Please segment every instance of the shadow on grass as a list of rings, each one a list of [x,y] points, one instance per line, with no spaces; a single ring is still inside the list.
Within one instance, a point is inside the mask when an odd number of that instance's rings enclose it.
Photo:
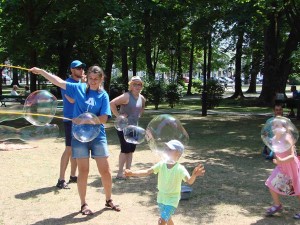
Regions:
[[[75,224],[80,223],[91,220],[100,215],[104,212],[110,210],[105,208],[104,209],[94,212],[94,215],[84,216],[81,218],[74,218],[82,213],[79,212],[75,213],[74,213],[64,216],[60,218],[50,218],[43,220],[37,222],[31,225],[56,225]]]

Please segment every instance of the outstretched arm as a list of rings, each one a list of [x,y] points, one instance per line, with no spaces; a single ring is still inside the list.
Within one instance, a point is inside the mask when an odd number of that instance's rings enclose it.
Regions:
[[[186,180],[187,183],[191,185],[193,184],[198,176],[204,176],[205,172],[204,166],[201,164],[200,164],[195,168],[194,169],[192,175],[189,179]]]
[[[66,89],[66,82],[62,79],[59,77],[55,75],[51,74],[48,72],[42,69],[36,67],[32,67],[34,68],[29,69],[29,72],[31,72],[35,74],[39,74],[46,78],[49,81],[53,84],[63,89]]]
[[[151,169],[140,170],[136,171],[132,171],[128,169],[126,169],[124,173],[125,175],[125,176],[129,177],[130,176],[147,176],[153,173],[153,169],[149,168]]]

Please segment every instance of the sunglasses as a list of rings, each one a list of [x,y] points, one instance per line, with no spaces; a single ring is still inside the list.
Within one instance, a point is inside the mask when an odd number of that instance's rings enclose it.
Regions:
[[[78,70],[82,70],[84,68],[82,67],[75,67],[74,69]]]
[[[133,83],[133,86],[136,87],[143,87],[143,84],[139,83]]]

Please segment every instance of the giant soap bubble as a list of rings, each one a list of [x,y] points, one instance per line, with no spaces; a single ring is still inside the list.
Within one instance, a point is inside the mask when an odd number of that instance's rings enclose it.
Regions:
[[[101,127],[100,121],[98,117],[91,113],[87,112],[78,116],[77,118],[73,119],[72,131],[73,135],[78,141],[83,142],[87,142],[91,141],[97,137],[99,135]]]
[[[38,126],[43,126],[50,123],[52,120],[54,115],[55,115],[57,107],[57,101],[56,97],[49,92],[45,90],[39,90],[30,94],[25,101],[23,110],[24,116],[25,119],[33,125]]]
[[[128,121],[127,117],[126,117],[123,115],[119,115],[115,120],[114,124],[115,128],[119,131],[123,131],[124,128],[128,126]]]
[[[142,128],[137,126],[131,125],[129,125],[123,129],[124,138],[126,141],[126,142],[134,144],[141,144],[145,139],[145,135],[146,131]]]
[[[261,131],[261,137],[264,143],[272,150],[276,153],[280,153],[285,151],[289,149],[297,142],[299,135],[298,131],[294,124],[287,118],[279,116],[278,116],[271,119],[269,119],[263,127]]]
[[[168,114],[163,114],[153,118],[149,123],[146,129],[146,139],[148,142],[149,146],[151,150],[159,155],[164,160],[169,160],[167,159],[166,148],[166,143],[172,140],[176,140],[180,141],[183,145],[187,145],[189,138],[189,136],[179,120],[172,116]]]

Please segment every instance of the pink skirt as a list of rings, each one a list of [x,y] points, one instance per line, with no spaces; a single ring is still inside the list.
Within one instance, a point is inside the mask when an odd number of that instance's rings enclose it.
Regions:
[[[281,195],[295,196],[300,195],[300,164],[299,160],[297,156],[295,156],[293,160],[287,163],[284,163],[276,166],[266,181],[265,184],[267,186],[272,190]],[[289,155],[289,151],[285,151],[287,152],[280,153],[276,153],[276,155],[283,158]]]

